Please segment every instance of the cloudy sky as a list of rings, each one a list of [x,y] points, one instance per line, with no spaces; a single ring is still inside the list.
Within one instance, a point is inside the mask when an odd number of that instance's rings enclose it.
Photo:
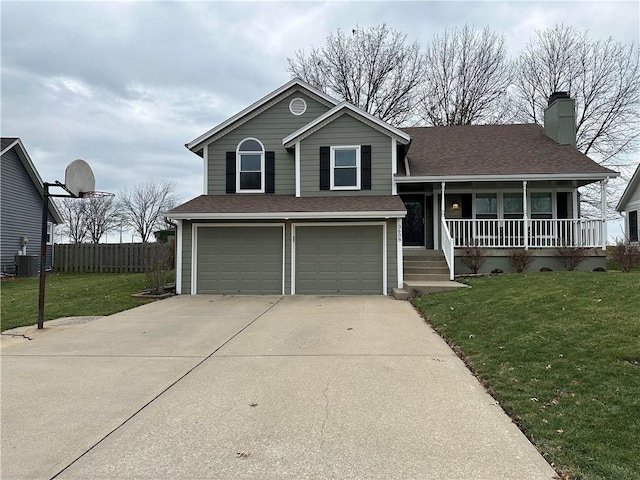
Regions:
[[[117,192],[140,181],[170,179],[177,183],[179,197],[185,201],[202,193],[202,160],[187,150],[183,145],[289,80],[287,61],[297,50],[322,45],[327,35],[339,28],[368,27],[384,22],[423,44],[445,28],[469,24],[479,27],[487,26],[504,35],[514,56],[538,30],[562,22],[590,32],[596,38],[612,37],[623,42],[638,41],[640,34],[640,3],[612,1],[588,2],[261,2],[1,2],[1,136],[20,136],[45,181],[63,180],[65,166],[76,157],[87,160],[94,169],[97,190]]]

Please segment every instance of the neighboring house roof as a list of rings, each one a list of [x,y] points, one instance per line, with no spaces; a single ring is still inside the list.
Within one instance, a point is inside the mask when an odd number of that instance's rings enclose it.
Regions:
[[[346,113],[350,114],[362,122],[390,136],[394,137],[402,143],[407,144],[410,140],[410,135],[403,131],[394,127],[361,109],[347,102],[342,102],[333,108],[306,125],[284,138],[282,142],[286,148],[292,147],[296,142],[305,138]]]
[[[20,158],[27,172],[37,189],[41,197],[44,195],[44,185],[42,180],[23,144],[20,138],[14,137],[2,137],[0,143],[1,149],[0,156],[11,149],[15,148],[19,158]],[[55,204],[50,201],[49,204],[49,211],[55,223],[60,224],[64,223],[62,217]]]
[[[543,128],[535,124],[516,124],[512,125],[476,125],[403,128],[405,132],[411,135],[412,139],[407,155],[408,171],[410,176],[404,177],[405,181],[414,181],[418,178],[434,181],[439,179],[462,180],[472,180],[479,177],[502,179],[550,179],[595,180],[619,175],[618,173],[599,165],[574,147],[558,145],[555,141],[545,135]]]
[[[398,218],[406,216],[406,210],[402,201],[399,196],[350,196],[300,197],[280,195],[202,195],[168,212],[167,216],[173,219],[207,219],[274,218],[283,219],[327,217],[329,212],[332,218],[342,218],[391,217]]]
[[[640,163],[634,173],[629,183],[624,191],[616,208],[617,211],[620,212],[626,210],[627,204],[633,195],[636,189],[640,187]]]
[[[190,150],[196,153],[200,152],[205,144],[213,141],[215,136],[225,134],[231,131],[257,115],[269,106],[270,102],[278,99],[278,97],[294,87],[298,87],[304,90],[314,98],[328,106],[333,107],[339,103],[337,100],[320,91],[298,78],[295,78],[288,82],[243,110],[185,145]]]

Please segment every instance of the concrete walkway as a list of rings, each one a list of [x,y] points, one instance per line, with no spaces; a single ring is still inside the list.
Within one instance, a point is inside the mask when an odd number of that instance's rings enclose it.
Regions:
[[[48,326],[42,331],[28,330],[25,334],[33,340],[15,340],[2,348],[2,441],[1,478],[294,479],[506,479],[551,480],[555,475],[550,467],[446,345],[407,303],[383,297],[261,297],[179,296],[85,323]]]

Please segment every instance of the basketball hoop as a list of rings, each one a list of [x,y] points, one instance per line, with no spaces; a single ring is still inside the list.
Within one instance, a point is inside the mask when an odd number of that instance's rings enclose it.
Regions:
[[[85,192],[81,192],[80,194],[80,198],[99,198],[114,197],[115,195],[116,194],[110,192],[96,191],[89,191]]]

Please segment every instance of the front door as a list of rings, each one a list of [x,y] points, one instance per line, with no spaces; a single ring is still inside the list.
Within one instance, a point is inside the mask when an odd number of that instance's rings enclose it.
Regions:
[[[403,220],[403,245],[408,246],[425,246],[425,195],[403,195],[401,196],[408,214]]]

